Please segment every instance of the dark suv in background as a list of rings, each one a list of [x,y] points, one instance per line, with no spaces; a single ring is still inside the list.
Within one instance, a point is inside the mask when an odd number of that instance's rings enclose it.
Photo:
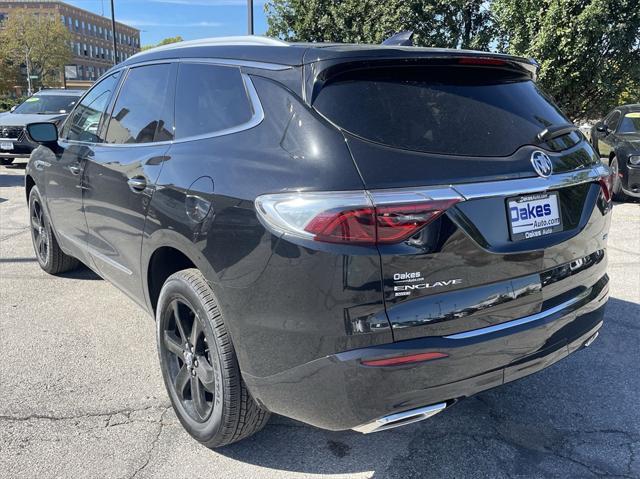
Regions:
[[[595,149],[609,164],[612,170],[613,178],[613,196],[615,200],[623,201],[629,198],[640,198],[640,104],[630,104],[617,107],[591,129],[591,138]]]
[[[25,134],[24,129],[27,123],[47,121],[60,126],[79,98],[84,92],[80,90],[43,90],[26,99],[22,104],[14,107],[8,112],[0,113],[0,164],[11,164],[15,158],[29,158],[30,153],[38,145],[29,141]]]
[[[427,418],[465,397],[538,371],[594,341],[602,324],[608,289],[606,241],[611,217],[611,175],[584,137],[534,84],[535,66],[524,58],[471,51],[336,44],[293,44],[257,37],[182,42],[137,54],[110,71],[82,98],[59,133],[47,122],[28,125],[29,136],[41,143],[28,162],[26,182],[34,245],[41,268],[53,274],[67,271],[82,262],[113,283],[156,318],[160,366],[176,414],[190,434],[212,448],[237,441],[262,428],[272,411],[329,430],[377,431]]]

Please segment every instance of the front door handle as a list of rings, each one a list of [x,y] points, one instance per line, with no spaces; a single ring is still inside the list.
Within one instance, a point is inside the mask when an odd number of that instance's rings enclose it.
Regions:
[[[80,174],[82,170],[80,166],[76,164],[77,165],[70,165],[68,168],[71,173],[76,176]]]
[[[34,162],[34,166],[37,170],[41,171],[45,169],[43,168],[50,166],[50,163],[42,160],[35,160]]]
[[[131,190],[135,192],[141,192],[145,190],[147,186],[147,182],[145,178],[141,176],[137,176],[129,179],[127,182]]]

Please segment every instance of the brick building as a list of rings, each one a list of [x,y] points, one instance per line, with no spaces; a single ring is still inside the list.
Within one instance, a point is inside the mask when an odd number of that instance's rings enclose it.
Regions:
[[[55,0],[20,0],[6,1],[0,0],[0,21],[10,16],[12,11],[18,9],[25,9],[39,15],[50,15],[57,16],[73,35],[71,60],[65,69],[66,83],[72,83],[76,80],[81,81],[94,81],[114,64],[113,35],[111,19]],[[124,24],[116,22],[117,63],[124,60],[140,50],[140,31]]]

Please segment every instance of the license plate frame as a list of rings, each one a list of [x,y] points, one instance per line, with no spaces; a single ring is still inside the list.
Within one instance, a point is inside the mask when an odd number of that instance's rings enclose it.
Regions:
[[[562,214],[558,191],[544,192],[510,197],[506,199],[506,211],[509,228],[509,234],[511,241],[518,241],[537,238],[558,232],[563,231]],[[511,208],[517,208],[518,212],[513,212]],[[548,204],[548,209],[544,207]],[[518,218],[514,218],[517,214]]]
[[[9,141],[0,141],[0,150],[2,150],[9,151],[14,149],[14,145],[13,142]]]

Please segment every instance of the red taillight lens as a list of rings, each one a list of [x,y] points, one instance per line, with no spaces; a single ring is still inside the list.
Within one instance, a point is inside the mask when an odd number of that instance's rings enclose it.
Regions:
[[[345,211],[326,211],[319,214],[310,221],[305,228],[305,231],[314,235],[314,240],[319,241],[338,243],[357,243],[362,244],[371,243],[375,243],[376,231],[374,218],[375,214],[375,208],[362,208],[358,209]]]
[[[459,201],[459,199],[448,199],[444,200],[430,201],[425,203],[398,205],[381,205],[376,207],[377,241],[380,244],[396,243],[404,240],[412,236],[419,230],[434,220],[443,213],[447,209]]]
[[[377,366],[377,367],[401,365],[439,359],[448,357],[448,354],[437,352],[428,352],[426,353],[422,353],[410,355],[393,357],[389,358],[369,360],[362,360],[361,364],[368,366]]]
[[[463,57],[458,59],[458,64],[473,65],[493,65],[500,66],[508,64],[503,60],[495,58],[471,57]]]
[[[459,199],[446,199],[413,204],[391,205],[379,205],[374,208],[365,208],[343,211],[326,211],[319,214],[306,225],[305,231],[314,235],[314,240],[319,241],[338,243],[377,244],[391,244],[400,242],[410,237],[439,216],[448,208],[459,201]]]
[[[613,171],[612,173],[599,179],[599,183],[603,192],[604,199],[608,202],[612,201],[613,190],[614,176]]]

